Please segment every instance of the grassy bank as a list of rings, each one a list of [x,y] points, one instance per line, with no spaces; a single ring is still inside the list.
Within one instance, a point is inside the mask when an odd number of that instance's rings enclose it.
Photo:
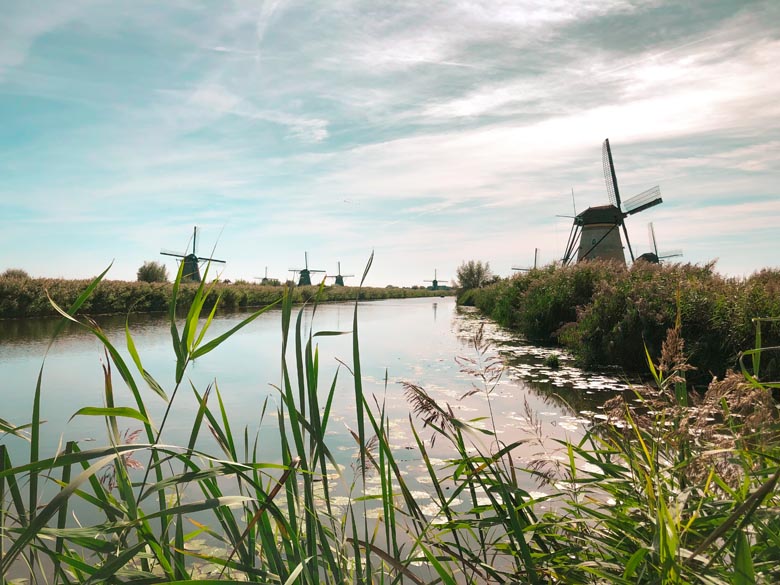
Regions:
[[[56,315],[46,294],[60,306],[70,306],[89,284],[89,280],[10,278],[0,276],[0,319],[48,316]],[[166,311],[172,298],[173,284],[119,281],[102,281],[80,310],[86,314],[124,314],[131,310],[138,312],[155,312]],[[278,300],[283,293],[284,287],[248,284],[217,284],[212,295],[206,301],[206,308],[212,307],[217,296],[221,296],[220,305],[223,309],[233,310],[265,306]],[[378,288],[368,288],[327,286],[320,297],[322,302],[354,300],[359,295],[361,300],[372,300],[450,295],[451,291],[432,291],[422,288],[417,289],[396,287]],[[312,299],[318,290],[318,286],[294,287],[290,292],[293,303],[300,303]],[[178,305],[185,308],[190,305],[199,285],[183,283],[178,290]]]
[[[724,376],[726,369],[735,367],[737,353],[753,343],[755,332],[752,318],[780,316],[780,270],[765,270],[746,278],[726,278],[714,272],[712,266],[676,265],[657,265],[640,262],[628,268],[605,262],[586,262],[567,267],[550,267],[517,275],[486,288],[468,291],[459,299],[462,303],[474,305],[503,325],[515,329],[530,339],[547,344],[559,344],[569,347],[585,366],[620,366],[629,371],[646,371],[645,345],[653,355],[659,355],[667,330],[674,325],[678,303],[682,320],[682,333],[687,342],[690,362],[699,372],[698,380],[708,382],[712,374]],[[771,322],[763,331],[765,345],[780,345],[780,325]],[[779,371],[774,365],[771,374]]]
[[[566,446],[568,458],[537,461],[527,471],[512,457],[519,443],[505,444],[491,429],[490,400],[503,372],[478,333],[473,342],[474,355],[463,363],[485,400],[487,419],[460,420],[413,382],[405,385],[417,455],[428,472],[435,509],[422,509],[395,461],[409,453],[395,445],[381,397],[366,396],[362,386],[357,303],[352,328],[352,355],[339,375],[352,379],[356,417],[354,466],[344,468],[335,462],[326,439],[332,430],[331,408],[337,380],[320,380],[317,341],[335,333],[306,331],[294,314],[290,294],[282,300],[281,378],[278,408],[272,421],[283,455],[276,461],[259,460],[257,438],[232,427],[217,384],[198,389],[186,380],[192,362],[206,355],[260,315],[261,309],[218,338],[210,338],[204,288],[197,288],[182,328],[177,327],[178,286],[174,286],[169,314],[176,376],[173,388],[162,388],[146,369],[128,330],[128,362],[91,321],[75,319],[106,346],[103,403],[73,407],[76,417],[97,416],[106,419],[106,445],[67,443],[55,458],[40,460],[40,404],[47,396],[39,376],[31,419],[24,424],[0,421],[0,580],[25,577],[32,583],[192,583],[199,579],[274,584],[363,583],[535,583],[775,583],[780,576],[780,493],[780,434],[768,387],[757,380],[763,351],[752,352],[744,374],[710,386],[711,393],[695,410],[688,405],[684,351],[677,326],[669,334],[655,374],[655,386],[640,393],[644,404],[611,404],[612,422],[593,428],[581,442]],[[179,393],[192,392],[199,402],[186,446],[160,442]],[[518,476],[530,472],[554,488],[557,505],[538,515],[537,502],[519,485]],[[448,442],[452,456],[442,466],[429,458],[427,438]],[[6,441],[28,442],[29,458],[12,461]],[[65,318],[72,318],[98,286],[96,281],[72,305]],[[151,421],[148,406],[153,399],[167,405],[162,420]],[[216,440],[215,452],[203,451],[205,426]],[[135,407],[114,407],[119,392],[132,397]],[[130,421],[142,428],[137,438],[119,431]],[[333,498],[338,483],[348,485],[347,497]],[[365,513],[372,503],[381,508],[378,518]],[[91,512],[72,515],[74,508],[87,506]],[[527,422],[534,428],[534,413],[527,412]]]

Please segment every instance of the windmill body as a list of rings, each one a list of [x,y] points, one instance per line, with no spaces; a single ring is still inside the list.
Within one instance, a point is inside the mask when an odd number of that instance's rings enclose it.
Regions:
[[[308,254],[309,253],[305,252],[305,267],[298,269],[290,269],[294,276],[297,272],[299,275],[298,286],[308,286],[312,284],[311,279],[311,273],[324,273],[324,270],[317,270],[308,268]]]
[[[655,186],[623,202],[621,199],[609,141],[607,138],[603,143],[602,156],[605,180],[610,204],[592,207],[575,216],[569,239],[562,263],[566,265],[574,261],[576,252],[576,261],[599,259],[613,260],[625,264],[626,260],[620,232],[622,230],[631,260],[635,260],[625,221],[628,216],[635,214],[662,203],[659,187]]]
[[[682,250],[673,250],[665,252],[659,252],[653,224],[651,221],[648,225],[648,232],[650,244],[654,251],[642,254],[636,259],[652,263],[658,264],[670,258],[682,256]]]
[[[197,232],[197,226],[195,226],[193,231],[192,246],[192,252],[183,254],[164,250],[161,251],[161,255],[165,255],[180,258],[183,263],[182,276],[182,281],[189,282],[201,282],[201,277],[199,269],[201,263],[205,262],[226,263],[226,261],[208,257],[199,257],[196,252]]]
[[[577,253],[577,262],[588,259],[598,258],[619,261],[625,265],[626,261],[619,228],[622,222],[622,214],[619,209],[612,205],[590,207],[575,217],[574,223],[580,228],[580,238]]]
[[[432,283],[430,288],[435,291],[439,289],[439,282],[440,282],[437,277],[437,271],[435,268],[434,279],[430,280],[426,280],[423,282],[428,282]],[[446,279],[445,281],[442,282],[446,282]]]
[[[334,278],[334,286],[345,286],[344,279],[350,277],[354,277],[354,275],[341,275],[340,262],[339,260],[338,265],[338,274],[330,276],[327,277]]]

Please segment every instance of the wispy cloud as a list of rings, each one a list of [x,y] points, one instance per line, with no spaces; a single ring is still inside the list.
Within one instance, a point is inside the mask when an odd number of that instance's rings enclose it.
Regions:
[[[34,8],[14,4],[0,22],[0,105],[8,114],[0,143],[1,199],[7,216],[24,220],[0,229],[0,245],[29,250],[18,261],[68,266],[54,256],[84,250],[86,226],[113,234],[104,250],[88,252],[73,270],[95,271],[99,255],[118,257],[118,274],[130,278],[141,261],[187,237],[196,222],[209,238],[225,228],[220,243],[231,277],[254,275],[259,264],[280,272],[307,248],[325,261],[334,255],[354,266],[362,265],[369,247],[377,248],[374,282],[414,283],[436,267],[451,274],[459,260],[479,256],[505,274],[539,247],[545,260],[558,258],[569,230],[555,215],[571,211],[570,188],[575,188],[578,209],[605,201],[600,155],[601,140],[611,138],[621,184],[627,194],[660,183],[666,202],[647,213],[667,247],[686,247],[686,259],[701,261],[719,255],[721,269],[736,270],[744,261],[743,240],[756,246],[755,262],[776,262],[763,253],[767,239],[780,245],[769,225],[779,220],[780,82],[775,66],[780,59],[780,8],[776,2],[674,4],[663,1],[459,1],[436,5],[408,2],[385,5],[342,0],[322,6],[297,0],[223,4],[219,10],[200,2],[109,4],[85,0]]]

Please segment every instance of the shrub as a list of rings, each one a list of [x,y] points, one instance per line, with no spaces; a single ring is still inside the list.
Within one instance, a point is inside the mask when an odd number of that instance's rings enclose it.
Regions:
[[[140,282],[168,282],[168,276],[167,269],[163,264],[153,261],[147,261],[138,269],[137,276],[137,280]]]
[[[458,287],[462,291],[479,288],[490,282],[494,278],[490,269],[489,262],[485,262],[470,260],[472,261],[464,262],[457,268],[457,279]]]
[[[10,268],[5,270],[1,276],[4,278],[13,279],[29,279],[30,277],[28,273],[25,270],[17,268]]]
[[[690,361],[698,369],[691,379],[697,383],[707,383],[713,375],[723,376],[729,367],[734,367],[740,349],[750,344],[753,337],[752,317],[780,317],[780,271],[764,270],[746,279],[725,278],[715,273],[712,264],[698,265],[685,264],[665,265],[637,263],[629,269],[611,262],[593,261],[566,267],[553,266],[516,275],[499,283],[478,289],[460,299],[463,304],[473,304],[503,325],[516,329],[529,338],[547,343],[558,343],[570,348],[580,363],[589,367],[615,365],[630,371],[643,371],[646,365],[645,346],[653,354],[660,352],[665,333],[675,322],[675,315],[679,306],[683,334],[688,341]],[[780,323],[771,322],[763,333],[766,343],[780,344]]]

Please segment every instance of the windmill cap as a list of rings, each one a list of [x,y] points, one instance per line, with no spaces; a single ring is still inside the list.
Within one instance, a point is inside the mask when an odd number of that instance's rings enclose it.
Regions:
[[[618,208],[613,205],[605,205],[603,206],[590,207],[575,217],[575,224],[580,225],[586,225],[603,223],[614,224],[618,224],[622,222],[623,214]]]

